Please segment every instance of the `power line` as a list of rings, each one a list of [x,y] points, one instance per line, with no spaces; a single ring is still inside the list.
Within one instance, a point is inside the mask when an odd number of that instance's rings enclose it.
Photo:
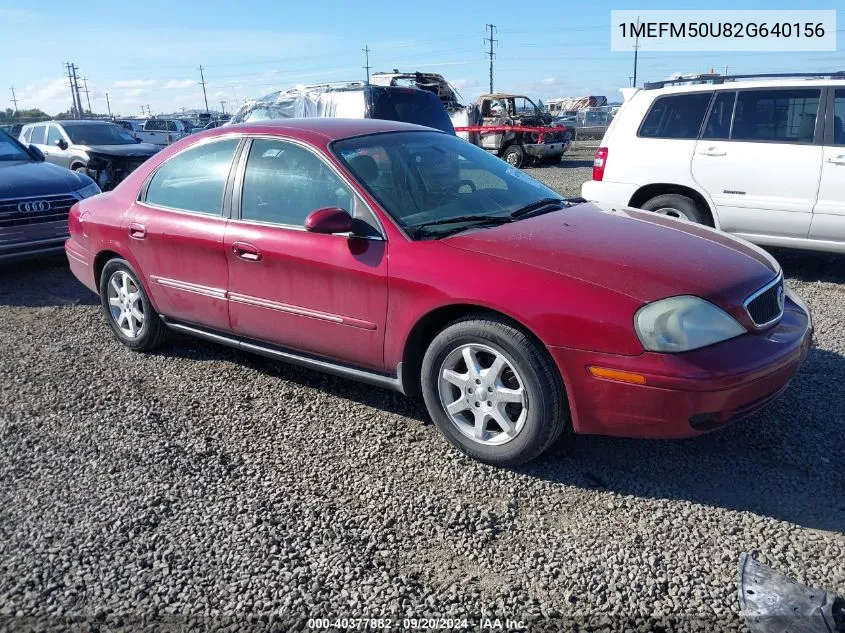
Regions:
[[[485,27],[489,29],[489,38],[485,38],[485,43],[489,43],[489,52],[487,53],[489,56],[489,92],[493,93],[493,65],[494,53],[493,51],[494,43],[498,41],[494,38],[495,24],[487,24]]]
[[[369,64],[369,54],[370,50],[366,44],[362,50],[365,54],[365,66],[363,67],[366,71],[367,84],[369,84],[370,80],[370,71],[371,67]]]
[[[202,85],[203,90],[206,113],[209,113],[206,90],[206,83],[204,79],[202,64],[201,66],[200,64],[199,69],[201,76],[201,80],[200,84]]]

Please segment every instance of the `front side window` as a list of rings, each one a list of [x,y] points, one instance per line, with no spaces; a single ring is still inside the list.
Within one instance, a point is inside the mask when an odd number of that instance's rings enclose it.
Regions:
[[[736,92],[732,91],[720,91],[717,95],[709,114],[702,136],[703,139],[726,140],[730,137],[731,124],[736,96]]]
[[[310,151],[295,144],[275,139],[255,139],[252,144],[247,161],[242,189],[241,219],[302,227],[308,215],[319,208],[338,207],[352,214],[355,197],[350,190],[323,161]]]
[[[816,119],[818,113],[821,89],[800,88],[796,89],[752,90],[740,91],[738,95],[731,138],[735,140],[795,143],[812,143],[814,138]]]
[[[42,125],[36,125],[32,130],[30,143],[38,145],[45,145],[45,131],[46,126]]]
[[[145,198],[146,202],[153,205],[202,214],[217,215],[221,214],[223,196],[233,157],[239,141],[235,139],[229,139],[199,145],[180,153],[160,166],[149,183]]]
[[[833,135],[832,141],[834,145],[842,146],[845,145],[845,89],[836,89],[834,97]]]
[[[30,143],[32,141],[30,141],[32,134],[33,128],[27,128],[23,133],[23,139],[26,143]]]
[[[47,145],[56,145],[58,141],[62,140],[62,136],[57,126],[51,125],[49,128],[47,138]]]
[[[712,96],[712,91],[703,93],[682,94],[659,97],[655,100],[644,119],[639,130],[638,136],[646,138],[685,139],[697,139],[708,106]]]

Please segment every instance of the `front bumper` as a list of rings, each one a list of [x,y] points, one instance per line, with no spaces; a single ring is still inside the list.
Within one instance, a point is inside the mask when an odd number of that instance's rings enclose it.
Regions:
[[[59,237],[25,242],[21,242],[6,244],[0,246],[0,262],[7,263],[32,258],[42,257],[62,253],[65,237]]]
[[[629,437],[670,438],[690,437],[713,430],[760,409],[782,393],[805,360],[811,343],[812,323],[808,314],[791,299],[787,299],[783,317],[777,325],[761,333],[750,333],[713,346],[681,354],[664,354],[649,352],[636,356],[620,356],[559,347],[549,348],[563,376],[567,389],[575,432]],[[646,384],[635,384],[595,377],[588,372],[591,365],[644,375]]]
[[[570,141],[557,141],[552,143],[548,143],[526,144],[523,146],[526,153],[530,156],[538,158],[549,158],[563,155],[570,145]]]

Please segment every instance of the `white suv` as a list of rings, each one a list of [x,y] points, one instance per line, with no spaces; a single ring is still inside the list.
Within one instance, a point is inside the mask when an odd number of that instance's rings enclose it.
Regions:
[[[724,83],[664,86],[664,82],[641,89],[623,90],[627,99],[610,125],[595,156],[593,179],[582,186],[582,196],[590,201],[636,207],[715,227],[736,234],[756,244],[845,252],[845,79],[780,80],[728,81]]]

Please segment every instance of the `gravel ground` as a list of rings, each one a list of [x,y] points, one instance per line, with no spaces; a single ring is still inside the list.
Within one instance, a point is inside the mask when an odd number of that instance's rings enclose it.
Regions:
[[[181,337],[158,353],[140,356],[125,349],[112,338],[91,293],[74,280],[61,260],[0,268],[0,630],[304,630],[309,618],[382,617],[402,626],[402,618],[464,617],[467,630],[482,629],[485,617],[517,620],[528,630],[560,630],[578,624],[585,630],[740,630],[736,582],[738,555],[744,551],[805,583],[845,595],[845,257],[779,251],[791,285],[803,295],[815,313],[816,340],[807,362],[786,394],[764,411],[721,432],[688,441],[642,441],[578,436],[527,468],[501,471],[473,462],[448,447],[419,406],[395,394]],[[530,172],[574,195],[588,168],[571,159],[560,166]]]

